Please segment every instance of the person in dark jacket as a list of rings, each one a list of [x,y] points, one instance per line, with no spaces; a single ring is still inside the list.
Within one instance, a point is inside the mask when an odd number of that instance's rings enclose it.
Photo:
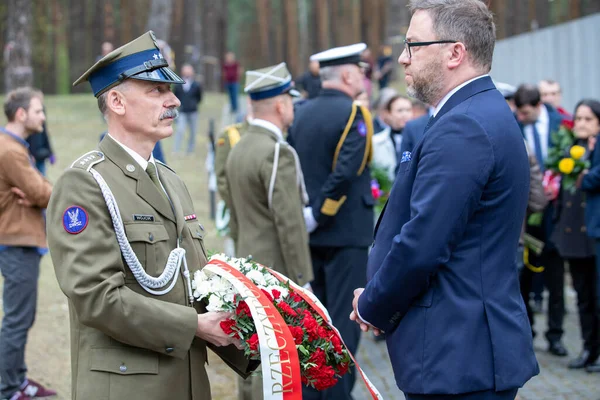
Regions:
[[[46,163],[47,159],[52,165],[56,162],[56,158],[53,152],[48,133],[45,121],[43,124],[43,129],[41,132],[30,135],[26,140],[29,145],[29,149],[31,154],[35,160],[35,166],[44,177],[46,174]]]
[[[317,96],[321,90],[321,79],[319,73],[320,67],[319,62],[315,61],[311,61],[309,65],[309,70],[302,75],[296,82],[301,91],[303,98],[311,99]]]
[[[600,372],[600,259],[598,255],[600,251],[600,152],[596,144],[596,139],[600,131],[600,102],[595,100],[582,100],[575,108],[574,128],[578,135],[588,134],[589,138],[589,148],[591,152],[591,169],[583,173],[578,181],[578,185],[586,193],[585,225],[588,236],[595,240],[596,258],[596,267],[580,271],[581,290],[585,297],[580,299],[578,296],[578,303],[583,302],[586,307],[586,328],[589,332],[583,332],[584,326],[582,321],[582,332],[584,336],[584,350],[573,364],[577,361],[584,364],[588,372]]]
[[[190,134],[187,149],[187,154],[193,153],[195,145],[195,137],[197,128],[198,114],[198,107],[202,100],[202,89],[199,83],[195,81],[195,73],[193,67],[189,64],[183,64],[181,71],[182,76],[186,82],[182,85],[176,85],[174,89],[174,93],[181,103],[179,110],[180,114],[177,120],[177,127],[175,135],[174,153],[178,153],[181,148],[181,143],[186,131],[189,126]]]

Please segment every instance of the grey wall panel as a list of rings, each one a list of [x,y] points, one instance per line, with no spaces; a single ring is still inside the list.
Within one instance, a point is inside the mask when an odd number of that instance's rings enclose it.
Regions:
[[[523,34],[499,41],[496,45],[491,75],[496,80],[517,86],[522,83],[536,83],[542,79],[552,79],[560,82],[563,89],[563,106],[571,112],[578,101],[583,98],[594,98],[600,100],[600,12],[584,18],[532,32]]]

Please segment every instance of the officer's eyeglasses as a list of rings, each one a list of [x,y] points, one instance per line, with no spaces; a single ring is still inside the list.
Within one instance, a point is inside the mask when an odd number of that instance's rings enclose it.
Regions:
[[[404,41],[405,49],[409,57],[409,59],[412,58],[412,54],[411,49],[413,47],[422,47],[431,45],[436,44],[457,43],[459,41],[451,40],[440,40],[436,41],[420,42],[410,42],[405,39]]]

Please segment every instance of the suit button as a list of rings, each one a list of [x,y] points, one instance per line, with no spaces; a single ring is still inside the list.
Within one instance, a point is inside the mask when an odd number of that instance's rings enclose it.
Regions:
[[[119,367],[119,369],[121,373],[125,373],[127,371],[127,367],[123,364]]]
[[[572,207],[572,203],[573,202],[570,201],[566,202],[566,206],[567,208],[571,208]]]
[[[165,350],[166,353],[169,354],[173,352],[174,350],[175,349],[171,347],[167,347]]]
[[[581,232],[585,233],[587,230],[586,226],[583,226],[580,228]]]
[[[569,227],[565,228],[565,230],[566,233],[571,233],[572,231],[573,230]]]
[[[585,208],[586,206],[586,202],[582,202],[581,205],[582,208]]]
[[[148,238],[150,241],[154,241],[154,237],[152,233],[149,233]]]

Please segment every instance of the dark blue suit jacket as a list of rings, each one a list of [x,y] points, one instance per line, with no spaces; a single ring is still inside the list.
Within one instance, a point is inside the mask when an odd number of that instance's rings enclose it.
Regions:
[[[455,394],[486,390],[503,390],[520,387],[539,371],[532,344],[531,330],[520,293],[515,255],[528,200],[529,182],[529,164],[523,140],[518,126],[505,101],[488,76],[468,84],[452,96],[439,112],[412,153],[410,161],[401,163],[388,203],[376,227],[374,244],[369,257],[369,270],[375,272],[359,300],[359,313],[363,319],[386,332],[387,344],[398,387],[406,393],[421,394]]]
[[[595,238],[600,238],[600,150],[598,147],[600,144],[597,144],[591,156],[591,167],[588,174],[583,178],[581,188],[587,193],[586,202],[586,225],[588,236]]]
[[[555,220],[555,211],[554,202],[549,202],[543,213],[543,230],[538,234],[537,229],[534,234],[545,242],[544,252],[556,251],[556,246],[552,243],[551,239],[554,228]],[[544,104],[547,110],[549,118],[548,134],[548,149],[554,146],[552,139],[552,133],[558,131],[564,119],[564,117],[549,104]],[[526,125],[518,123],[524,138],[527,139],[524,130]],[[534,148],[530,148],[530,151],[534,152]]]
[[[407,151],[412,152],[414,148],[421,138],[422,137],[428,122],[430,118],[429,114],[427,114],[413,120],[407,122],[404,129],[402,133],[401,154],[403,154]]]

